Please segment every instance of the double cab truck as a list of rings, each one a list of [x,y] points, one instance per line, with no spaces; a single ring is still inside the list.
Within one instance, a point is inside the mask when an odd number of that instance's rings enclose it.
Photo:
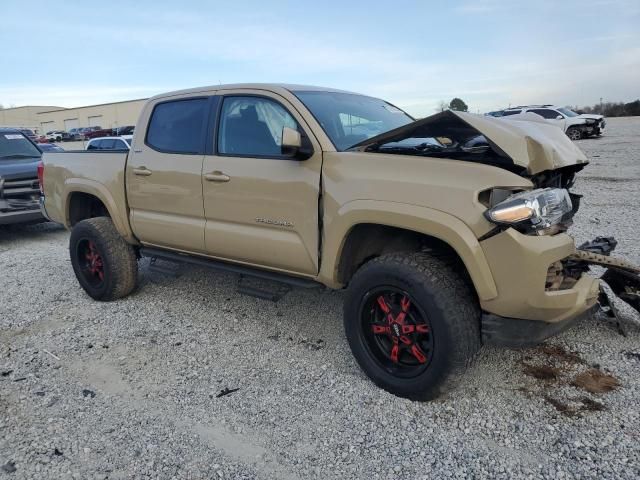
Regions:
[[[305,86],[265,84],[239,84],[178,91],[150,98],[140,116],[129,152],[95,151],[45,153],[40,171],[43,210],[48,218],[71,229],[69,252],[79,284],[93,299],[107,301],[124,297],[134,290],[140,257],[197,263],[289,285],[345,289],[344,324],[349,345],[362,370],[379,386],[399,396],[422,400],[434,398],[454,385],[484,343],[512,346],[533,345],[562,330],[595,306],[601,293],[600,279],[588,274],[589,264],[605,265],[612,289],[637,309],[638,268],[609,255],[616,241],[604,237],[578,250],[567,230],[579,205],[579,195],[570,191],[576,174],[589,163],[583,153],[557,127],[539,122],[512,122],[448,110],[418,121],[384,100],[338,90]]]

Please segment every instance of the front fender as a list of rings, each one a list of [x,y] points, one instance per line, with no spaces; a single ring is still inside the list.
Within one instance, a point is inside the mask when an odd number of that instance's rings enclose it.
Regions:
[[[483,251],[473,232],[459,219],[443,212],[425,207],[394,202],[370,200],[354,200],[343,205],[335,214],[325,219],[324,230],[325,235],[321,268],[318,280],[330,286],[339,287],[338,272],[340,257],[348,234],[353,227],[359,224],[376,224],[405,229],[428,235],[442,240],[455,250],[463,262],[470,276],[480,300],[484,301],[497,297],[497,289]]]

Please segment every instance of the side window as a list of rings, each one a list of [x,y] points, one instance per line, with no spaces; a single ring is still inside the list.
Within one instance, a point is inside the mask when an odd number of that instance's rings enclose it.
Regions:
[[[508,116],[517,114],[521,113],[521,110],[507,110],[503,112],[502,116]]]
[[[204,127],[206,119],[207,99],[203,98],[198,98],[161,103],[155,106],[147,130],[146,142],[151,148],[163,152],[187,154],[197,154],[202,152]]]
[[[115,148],[118,149],[128,149],[128,145],[125,140],[121,139],[117,139],[119,140],[115,140]]]
[[[283,127],[298,129],[298,125],[296,121],[281,104],[275,101],[260,97],[224,97],[220,119],[217,143],[218,153],[223,154],[249,156],[263,156],[276,157],[281,156],[282,133]]]
[[[99,140],[95,140],[97,141],[91,141],[87,147],[87,150],[95,150],[99,149],[99,142],[102,142]]]
[[[561,115],[559,113],[553,110],[547,109],[532,109],[530,111],[539,115],[546,119],[556,119],[558,115]]]

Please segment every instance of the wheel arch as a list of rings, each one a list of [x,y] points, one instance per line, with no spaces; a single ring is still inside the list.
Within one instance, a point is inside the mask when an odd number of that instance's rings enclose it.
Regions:
[[[103,216],[109,216],[118,232],[127,242],[136,243],[127,219],[126,206],[119,207],[115,200],[106,187],[100,183],[86,179],[68,179],[65,183],[65,201],[64,206],[65,218],[65,226],[70,229],[81,220]]]
[[[430,208],[399,203],[368,200],[356,200],[343,206],[333,220],[325,226],[325,244],[319,279],[332,286],[345,286],[353,274],[363,263],[382,254],[403,251],[418,251],[425,248],[440,254],[454,256],[466,270],[475,291],[481,301],[497,297],[497,289],[488,264],[478,240],[473,233],[462,221],[451,215]]]

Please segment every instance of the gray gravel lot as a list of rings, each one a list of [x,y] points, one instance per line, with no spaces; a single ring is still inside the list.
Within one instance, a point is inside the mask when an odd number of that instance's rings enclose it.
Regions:
[[[541,348],[516,351],[486,348],[461,387],[448,397],[429,403],[416,403],[395,397],[373,386],[361,372],[350,354],[342,329],[342,292],[292,291],[277,304],[236,294],[237,277],[193,267],[182,268],[180,279],[151,273],[146,260],[141,263],[140,288],[129,298],[111,303],[93,302],[78,286],[67,255],[68,232],[55,225],[44,224],[0,229],[0,478],[31,479],[90,479],[319,478],[640,478],[640,320],[630,308],[618,302],[628,336],[623,337],[599,316],[587,319]],[[606,233],[619,239],[618,254],[640,264],[640,118],[610,119],[605,137],[577,142],[591,160],[573,190],[585,195],[573,232],[578,243]],[[604,393],[590,393],[572,384],[576,376],[595,367],[619,380],[620,387]],[[226,388],[239,390],[217,397]]]

